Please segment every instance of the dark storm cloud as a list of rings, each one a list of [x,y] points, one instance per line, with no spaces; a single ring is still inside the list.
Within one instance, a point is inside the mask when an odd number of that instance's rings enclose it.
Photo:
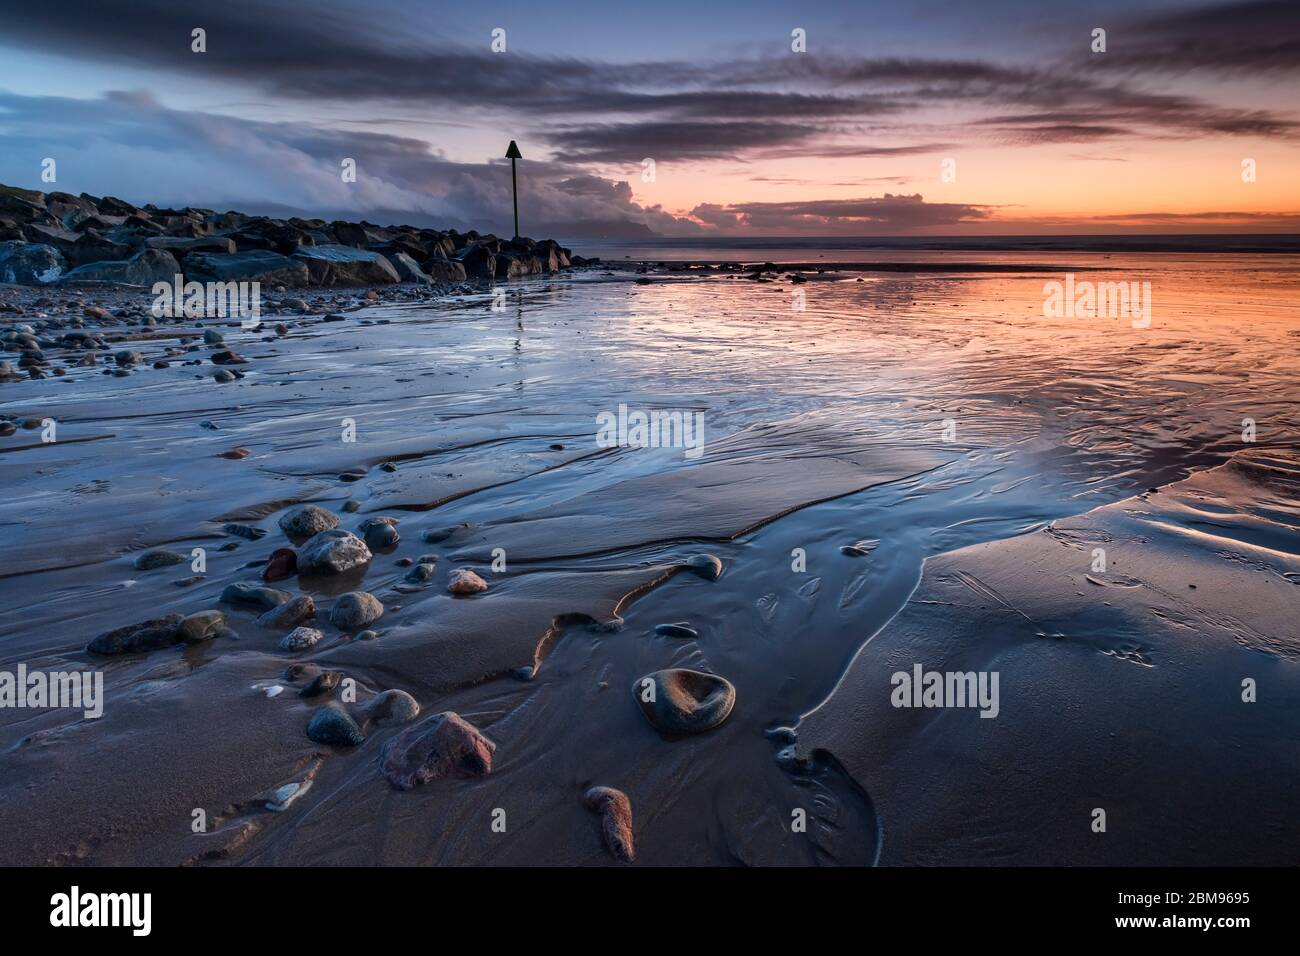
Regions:
[[[739,122],[717,123],[667,121],[594,125],[552,133],[548,137],[557,149],[559,159],[572,162],[640,163],[645,157],[665,162],[689,160],[736,158],[740,153],[758,148],[806,140],[816,131],[808,125],[771,122]]]
[[[147,94],[114,92],[95,99],[27,97],[0,91],[0,182],[22,182],[45,156],[57,160],[60,179],[94,194],[110,193],[135,202],[203,204],[254,211],[271,205],[316,215],[328,211],[362,216],[384,210],[400,210],[406,221],[504,230],[511,205],[510,166],[505,163],[457,163],[435,153],[424,140],[296,123],[253,122],[210,113],[169,109]],[[656,231],[688,231],[698,227],[656,208],[635,204],[629,184],[610,181],[560,163],[530,162],[520,170],[521,214],[539,233],[546,225],[580,222],[639,222]],[[357,161],[357,182],[345,184],[339,172],[343,158]]]
[[[1134,72],[1177,72],[1203,70],[1256,75],[1268,73],[1293,74],[1300,72],[1300,7],[1295,0],[1256,0],[1244,3],[1216,3],[1185,10],[1169,11],[1127,19],[1110,33],[1105,61],[1095,60],[1092,65],[1109,70],[1122,69]]]

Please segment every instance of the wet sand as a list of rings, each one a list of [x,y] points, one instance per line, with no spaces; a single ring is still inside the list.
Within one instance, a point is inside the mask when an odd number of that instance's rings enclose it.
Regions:
[[[335,322],[295,315],[286,334],[218,325],[246,377],[218,385],[207,366],[148,367],[184,335],[200,335],[191,359],[211,355],[194,324],[117,327],[147,359],[124,378],[74,366],[62,377],[0,384],[0,416],[58,421],[56,443],[25,427],[0,440],[0,668],[104,669],[104,717],[0,708],[2,864],[616,864],[582,795],[598,785],[629,796],[638,865],[948,863],[1293,863],[1300,846],[1285,824],[1297,790],[1300,612],[1297,257],[1045,254],[1002,260],[1000,272],[809,271],[805,282],[624,268],[510,282],[504,312],[488,292],[370,307]],[[410,692],[425,716],[453,710],[495,743],[491,772],[396,790],[381,774],[382,750],[404,727],[372,723],[358,747],[320,745],[305,730],[328,697],[302,698],[284,669],[307,660],[357,680],[360,705],[388,688]],[[399,518],[400,541],[342,578],[280,580],[270,586],[315,597],[322,643],[291,654],[253,612],[219,602],[228,584],[258,578],[273,550],[292,546],[276,522],[302,501],[329,508],[349,531],[376,516]],[[719,674],[735,685],[736,705],[721,726],[691,737],[662,736],[642,716],[631,690],[638,678],[669,666]],[[1155,321],[1042,318],[1043,283],[1064,268],[1097,268],[1153,282]],[[891,708],[889,674],[910,666],[1001,671],[1001,714]],[[706,454],[597,445],[596,415],[623,405],[704,413]],[[220,608],[233,634],[143,654],[97,657],[84,649],[96,634],[149,618]],[[357,640],[327,619],[337,595],[360,587],[383,601],[375,640]],[[207,567],[134,568],[142,551],[206,549]],[[464,598],[446,591],[452,569],[474,568],[489,589]],[[431,582],[412,589],[400,560],[437,555]],[[312,782],[282,813],[265,809],[277,787]],[[689,562],[706,553],[722,561],[719,579],[695,573]],[[1108,573],[1089,570],[1094,539],[1109,548]],[[223,531],[230,522],[266,530],[256,541]],[[1241,703],[1242,678],[1257,679],[1259,702]],[[687,623],[696,638],[655,632],[664,623]],[[1108,832],[1088,828],[1095,807],[1107,808]],[[207,812],[207,833],[192,832],[194,809]],[[807,832],[791,832],[795,810],[807,811]]]

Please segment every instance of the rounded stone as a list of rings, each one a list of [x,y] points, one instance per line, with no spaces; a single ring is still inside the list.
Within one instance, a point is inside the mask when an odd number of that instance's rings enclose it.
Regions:
[[[338,746],[354,746],[363,742],[365,737],[357,723],[343,710],[331,705],[320,709],[314,714],[307,728],[307,735],[312,741],[323,744]]]
[[[727,719],[735,704],[736,692],[733,684],[719,676],[683,668],[673,668],[655,672],[637,681],[632,688],[634,697],[644,716],[659,732],[675,735],[695,734],[714,729]]]
[[[300,540],[305,539],[324,531],[336,528],[340,521],[339,517],[328,510],[312,504],[302,504],[294,507],[281,516],[278,523],[280,528],[289,538]]]
[[[344,594],[339,597],[330,611],[330,620],[333,625],[343,631],[354,631],[362,629],[380,618],[384,612],[383,604],[369,592],[357,591]]]

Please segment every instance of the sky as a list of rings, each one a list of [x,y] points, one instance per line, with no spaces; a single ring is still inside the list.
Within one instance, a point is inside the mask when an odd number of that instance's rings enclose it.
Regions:
[[[617,0],[588,3],[285,2],[153,0],[0,0],[0,184],[178,205],[512,232],[508,141],[519,142],[520,226],[525,234],[636,236],[963,235],[1300,231],[1300,0],[1201,3],[1178,0],[961,0],[802,0],[798,3]],[[343,175],[345,159],[355,161],[355,182]],[[41,180],[52,158],[56,182]]]

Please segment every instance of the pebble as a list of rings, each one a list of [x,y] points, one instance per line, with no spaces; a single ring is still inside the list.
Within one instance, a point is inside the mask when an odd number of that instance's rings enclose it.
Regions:
[[[280,649],[289,652],[296,652],[311,648],[323,638],[322,632],[316,629],[303,626],[295,628],[283,637],[279,644]]]
[[[242,447],[237,447],[220,453],[218,457],[230,460],[241,460],[248,457],[251,453],[249,449]]]
[[[306,781],[301,783],[295,782],[283,785],[275,790],[271,798],[266,804],[266,809],[273,812],[284,812],[297,799],[305,794],[312,786],[312,781]]]
[[[305,543],[298,554],[299,574],[338,574],[366,564],[371,560],[372,554],[365,543],[350,532],[337,528],[317,533]]]
[[[361,709],[364,719],[377,721],[381,724],[399,724],[408,723],[416,719],[420,712],[419,703],[408,693],[398,689],[391,689],[381,692],[366,702]]]
[[[630,801],[624,792],[609,787],[597,786],[591,788],[584,794],[583,801],[586,808],[601,815],[602,821],[602,836],[607,849],[615,858],[625,862],[632,862],[635,856]]]
[[[354,513],[360,509],[360,502],[355,499],[350,499],[344,503],[341,510],[347,513]]]
[[[256,623],[259,627],[276,630],[294,627],[304,621],[313,618],[317,612],[311,596],[301,595],[271,609],[259,616]]]
[[[176,552],[167,550],[155,550],[142,553],[135,558],[133,564],[137,570],[146,571],[188,562],[187,557]]]
[[[281,530],[292,539],[307,539],[321,532],[335,528],[339,525],[340,520],[338,516],[326,509],[313,504],[303,504],[292,508],[279,518],[278,524]]]
[[[322,744],[340,746],[354,746],[363,742],[365,737],[357,723],[345,712],[340,708],[330,705],[317,710],[311,719],[307,728],[307,736],[313,741]]]
[[[89,652],[104,655],[111,655],[147,651],[174,645],[180,641],[179,628],[184,618],[178,613],[129,625],[98,635],[86,646]]]
[[[396,527],[397,519],[385,517],[367,518],[359,527],[366,544],[373,552],[394,547],[398,542],[400,537]]]
[[[396,789],[407,790],[435,779],[453,775],[482,776],[490,773],[496,745],[456,713],[447,711],[431,716],[404,731],[389,742],[383,750],[382,773]]]
[[[223,591],[219,600],[223,603],[252,605],[267,610],[274,608],[289,601],[293,595],[284,591],[263,586],[255,582],[237,582],[227,586]]]
[[[218,383],[228,383],[235,380],[235,375],[226,369],[217,368],[213,373],[212,378]]]
[[[200,643],[215,637],[225,630],[225,616],[220,610],[206,610],[185,616],[179,627],[179,635],[182,641],[191,644]]]
[[[432,563],[421,563],[416,565],[404,576],[404,580],[413,584],[421,584],[426,583],[434,577],[435,567]]]
[[[723,570],[723,565],[720,559],[710,554],[700,554],[692,557],[687,561],[686,568],[706,580],[715,581],[719,579]]]
[[[297,567],[297,555],[295,551],[288,548],[279,548],[272,553],[263,571],[262,578],[268,582],[280,580],[290,577],[296,573]]]
[[[683,668],[673,668],[655,672],[635,682],[632,689],[636,701],[646,719],[660,732],[677,735],[701,733],[717,727],[729,716],[734,706],[736,694],[734,685],[720,676]],[[649,692],[646,681],[653,683],[653,700],[646,699]]]
[[[469,595],[479,593],[486,590],[488,585],[479,575],[470,569],[460,568],[452,571],[448,582],[448,591],[455,595]]]
[[[245,539],[255,541],[260,539],[266,535],[266,530],[246,525],[231,523],[223,525],[223,532],[229,535],[237,536]]]
[[[339,671],[321,671],[311,681],[308,685],[299,692],[299,697],[310,698],[331,693],[343,679],[344,675]]]
[[[295,682],[305,679],[313,679],[323,671],[319,664],[311,662],[294,662],[285,669],[285,679],[291,682]]]
[[[353,631],[364,628],[380,618],[384,612],[383,604],[369,592],[355,591],[341,595],[330,610],[330,620],[333,625],[343,631]]]
[[[854,557],[860,557],[868,555],[875,550],[880,543],[878,539],[870,539],[857,542],[851,545],[845,545],[840,548],[841,553],[847,556]]]

